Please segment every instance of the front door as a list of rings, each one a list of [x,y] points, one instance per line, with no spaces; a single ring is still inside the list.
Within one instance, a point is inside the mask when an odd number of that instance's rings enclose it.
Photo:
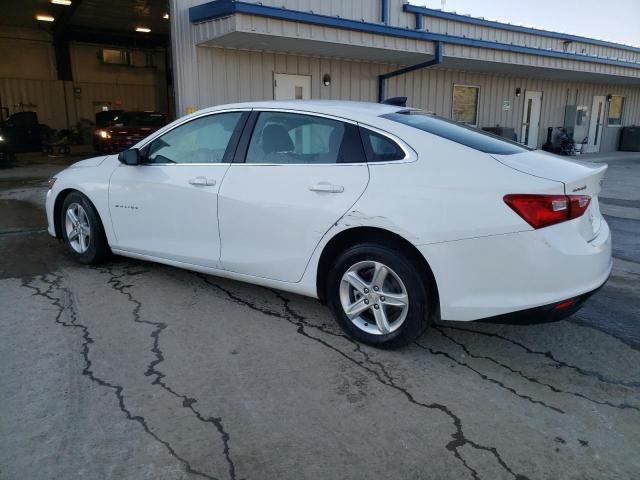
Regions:
[[[214,267],[219,265],[220,246],[217,217],[217,203],[219,189],[244,122],[248,116],[248,112],[237,111],[206,115],[182,124],[157,138],[143,149],[144,164],[135,166],[121,165],[116,169],[111,178],[109,189],[109,207],[119,249],[190,264]]]
[[[591,112],[591,117],[589,127],[587,150],[589,152],[599,152],[602,137],[604,121],[606,98],[605,96],[594,96]]]
[[[307,100],[311,98],[311,75],[302,75],[284,74],[274,73],[274,100]]]
[[[538,145],[539,129],[541,110],[542,92],[526,91],[524,99],[524,106],[522,126],[521,137],[521,143],[522,143],[532,148],[537,148]]]
[[[221,263],[223,268],[234,272],[289,282],[299,281],[314,250],[325,233],[346,213],[362,194],[368,182],[369,173],[357,127],[353,124],[318,116],[265,110],[258,116],[250,139],[243,138],[239,145],[244,145],[247,140],[246,153],[239,151],[236,160],[242,162],[232,164],[225,177],[219,196],[219,221],[222,246]]]

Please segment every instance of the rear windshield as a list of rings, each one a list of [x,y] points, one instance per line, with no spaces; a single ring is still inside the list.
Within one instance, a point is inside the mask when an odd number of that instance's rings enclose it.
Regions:
[[[525,152],[529,149],[518,143],[464,124],[456,122],[419,111],[406,111],[382,115],[381,117],[416,128],[483,152],[491,154],[507,155]]]
[[[117,125],[117,126],[148,127],[156,127],[164,126],[166,122],[164,114],[159,113],[137,112],[124,112],[114,117],[112,124]]]

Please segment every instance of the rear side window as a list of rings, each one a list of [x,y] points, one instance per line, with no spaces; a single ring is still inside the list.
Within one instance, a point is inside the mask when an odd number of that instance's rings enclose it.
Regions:
[[[399,145],[389,138],[387,137],[362,127],[361,126],[360,130],[368,162],[383,162],[401,160],[405,158],[405,153]]]
[[[515,154],[525,152],[529,150],[520,144],[461,123],[456,122],[432,115],[416,112],[401,112],[382,115],[382,117],[394,121],[416,128],[466,146],[485,153],[503,155]]]
[[[365,161],[364,151],[356,126],[336,120],[310,115],[282,112],[261,112],[258,117],[251,138],[246,156],[246,163],[289,164],[323,164],[346,163],[360,163]]]

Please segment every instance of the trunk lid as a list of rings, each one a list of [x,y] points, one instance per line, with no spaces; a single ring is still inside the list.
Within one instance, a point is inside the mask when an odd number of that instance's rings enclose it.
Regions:
[[[608,167],[606,164],[598,164],[570,159],[541,151],[533,151],[512,155],[491,155],[499,162],[518,171],[542,178],[562,182],[564,186],[566,195],[587,195],[592,198],[588,210],[575,222],[581,235],[588,241],[592,240],[599,232],[602,219],[599,208],[598,198],[605,173]],[[529,193],[527,192],[513,192],[517,193]]]

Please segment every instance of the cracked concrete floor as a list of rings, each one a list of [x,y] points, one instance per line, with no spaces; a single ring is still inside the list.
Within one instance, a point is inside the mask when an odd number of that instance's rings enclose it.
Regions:
[[[632,211],[610,223],[620,238],[612,281],[573,319],[552,324],[527,326],[442,323],[407,349],[389,352],[362,346],[345,337],[333,322],[327,309],[310,299],[163,266],[120,258],[100,268],[86,268],[68,260],[63,248],[40,230],[42,218],[32,211],[44,194],[42,180],[3,180],[0,173],[0,209],[23,208],[24,225],[15,225],[15,211],[4,231],[0,212],[0,479],[101,478],[134,479],[314,479],[318,478],[479,479],[634,479],[640,477],[640,260],[632,238],[640,233],[640,224]],[[638,209],[633,203],[615,208]],[[633,169],[640,180],[640,162]]]

